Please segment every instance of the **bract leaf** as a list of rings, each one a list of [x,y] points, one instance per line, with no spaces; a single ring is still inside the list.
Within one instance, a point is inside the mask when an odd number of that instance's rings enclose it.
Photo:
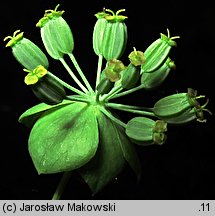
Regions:
[[[104,115],[99,111],[97,117],[99,128],[99,146],[96,153],[95,157],[87,164],[79,169],[79,172],[82,177],[89,186],[93,194],[95,194],[105,187],[109,183],[121,172],[124,167],[126,162],[124,158],[119,144],[119,140],[117,137],[116,131],[111,120]]]
[[[125,134],[123,128],[115,123],[98,110],[97,118],[99,126],[99,131],[100,141],[98,149],[96,154],[94,158],[87,164],[80,169],[79,168],[79,172],[94,194],[98,192],[103,188],[110,182],[121,172],[125,165],[127,161],[139,178],[140,176],[141,170],[139,161],[133,145],[129,140]]]
[[[128,163],[135,173],[138,181],[140,180],[142,171],[141,165],[137,153],[133,144],[129,139],[125,133],[125,129],[119,125],[114,123],[114,125],[117,130],[116,130],[118,134],[118,139],[120,140],[120,144],[123,154],[124,157]]]
[[[70,171],[79,168],[85,164],[95,155],[98,145],[99,138],[98,135],[98,126],[93,108],[85,103],[79,102],[74,103],[60,108],[52,112],[44,113],[37,121],[31,131],[29,139],[29,151],[35,166],[39,174],[42,173],[55,173],[65,171]]]
[[[62,102],[56,105],[49,105],[45,103],[41,103],[34,106],[25,111],[19,118],[18,120],[21,124],[22,123],[28,127],[32,127],[32,126],[36,121],[42,114],[45,111],[50,110],[54,110],[62,107],[63,106],[68,105],[74,102],[75,101],[67,100],[63,100]]]

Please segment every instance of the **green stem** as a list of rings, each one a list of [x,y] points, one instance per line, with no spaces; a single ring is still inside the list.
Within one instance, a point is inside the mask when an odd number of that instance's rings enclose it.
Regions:
[[[103,56],[100,54],[99,53],[98,59],[97,74],[96,79],[96,83],[95,92],[97,92],[96,88],[98,85],[100,81],[102,66]]]
[[[63,58],[61,58],[59,59],[65,68],[71,76],[73,79],[82,90],[83,92],[88,93],[88,91],[82,84],[75,75],[68,65]]]
[[[97,102],[101,101],[100,100],[100,96],[97,92],[95,100]]]
[[[125,128],[126,126],[126,124],[117,118],[115,117],[108,111],[103,107],[100,108],[101,112],[103,112],[103,114],[104,114],[113,121],[121,126]]]
[[[88,98],[89,97],[80,97],[77,95],[69,95],[71,96],[66,96],[66,99],[76,101],[84,102],[88,103],[92,103],[93,100]]]
[[[153,110],[153,108],[142,107],[138,106],[133,106],[121,104],[113,103],[106,103],[105,106],[115,109],[123,111],[130,112],[136,114],[144,115],[147,116],[151,116],[156,117],[154,113],[152,112]]]
[[[103,101],[113,98],[114,96],[115,95],[123,89],[121,86],[121,85],[118,86],[113,88],[108,94],[104,95],[101,99],[101,101]]]
[[[73,64],[77,70],[82,79],[89,91],[89,92],[93,93],[94,92],[90,84],[84,74],[75,58],[73,54],[71,53],[68,54]]]
[[[48,74],[60,83],[65,87],[74,92],[80,95],[85,95],[83,92],[73,87],[62,80],[50,72],[48,72]]]
[[[52,200],[59,200],[61,197],[62,193],[63,193],[66,186],[71,176],[72,172],[64,172],[64,173],[61,179],[55,192],[52,198]]]
[[[110,98],[113,99],[127,95],[139,90],[145,87],[144,86],[142,83],[141,85],[140,85],[136,87],[123,92],[116,95]]]

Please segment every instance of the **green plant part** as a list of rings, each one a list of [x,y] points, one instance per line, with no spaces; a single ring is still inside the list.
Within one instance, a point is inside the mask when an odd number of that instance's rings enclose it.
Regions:
[[[144,89],[149,90],[155,89],[155,88],[160,86],[164,81],[167,77],[170,71],[176,69],[176,65],[175,65],[174,61],[173,61],[168,57],[167,59],[158,69],[151,73],[142,73],[141,80],[142,85],[143,83]]]
[[[47,69],[49,65],[49,64],[48,60],[46,56],[39,47],[32,42],[28,39],[24,37],[23,36],[24,33],[23,32],[19,33],[21,31],[19,30],[18,30],[14,32],[13,36],[8,36],[4,38],[4,42],[5,41],[9,39],[11,40],[6,44],[6,47],[10,47],[12,48],[12,52],[17,61],[25,68],[29,70],[34,70],[38,65],[42,65],[43,67]]]
[[[135,50],[131,52],[128,57],[132,65],[133,64],[135,66],[139,66],[143,64],[145,61],[144,53],[141,51],[137,51],[135,47],[134,49]]]
[[[42,65],[39,65],[32,71],[25,69],[23,70],[28,73],[25,78],[24,81],[26,85],[30,85],[33,92],[38,99],[42,102],[44,102],[51,105],[57,104],[63,101],[63,100],[66,96],[66,93],[62,84],[52,76],[48,72]]]
[[[164,143],[166,140],[166,135],[164,134],[167,130],[167,123],[161,120],[159,120],[155,121],[149,118],[143,117],[135,117],[128,122],[126,126],[126,133],[129,138],[134,142],[139,145],[149,145],[156,144],[160,145]]]
[[[48,21],[53,19],[56,18],[61,17],[64,12],[65,11],[57,11],[57,10],[60,5],[59,3],[55,8],[54,10],[50,9],[46,10],[45,11],[44,17],[41,18],[36,25],[36,27],[38,27],[42,28]]]
[[[38,119],[34,125],[30,134],[29,141],[29,151],[37,170],[39,174],[44,173],[54,173],[64,171],[70,171],[78,168],[85,164],[95,155],[98,145],[98,128],[96,118],[93,111],[93,106],[89,107],[86,103],[77,102],[58,109],[53,112],[44,112],[41,118]]]
[[[179,36],[170,37],[170,34],[168,28],[167,30],[167,36],[162,33],[161,34],[160,33],[161,37],[155,41],[146,49],[144,53],[145,61],[141,66],[141,73],[150,73],[154,71],[160,67],[164,62],[167,58],[169,54],[172,47],[177,45],[175,41],[173,40],[179,38]]]
[[[24,81],[26,85],[32,85],[37,83],[41,78],[45,76],[48,72],[42,65],[37,66],[33,71],[26,69],[22,69],[26,72],[28,72],[28,73],[25,78]]]
[[[211,113],[208,109],[204,109],[208,103],[208,99],[207,101],[202,107],[197,100],[197,99],[206,97],[202,95],[198,96],[197,95],[197,91],[194,90],[190,88],[188,88],[188,93],[180,93],[171,95],[163,98],[156,102],[153,109],[155,115],[160,118],[166,120],[166,121],[174,124],[185,123],[189,121],[191,121],[195,119],[199,120],[201,122],[205,122],[203,111],[206,111],[211,114]]]
[[[55,9],[56,10],[46,10],[43,19],[42,17],[36,25],[36,26],[41,28],[41,36],[46,49],[51,57],[55,59],[59,59],[63,57],[64,54],[72,53],[72,52],[74,48],[74,41],[72,33],[69,26],[66,21],[62,18],[62,13],[63,15],[64,11],[57,11],[59,4],[58,4]]]
[[[36,25],[36,26],[41,28],[40,29],[41,37],[44,45],[48,53],[53,59],[61,61],[61,62],[73,79],[82,90],[83,92],[87,93],[88,91],[93,92],[93,90],[91,86],[85,76],[74,56],[72,52],[74,48],[74,40],[72,32],[67,22],[62,18],[62,13],[63,15],[64,11],[57,11],[59,4],[58,4],[55,9],[56,10],[46,10],[43,19],[42,17]],[[76,68],[83,81],[85,85],[85,86],[82,84],[70,68],[69,66],[64,59],[64,54],[67,54]]]
[[[36,84],[32,85],[31,84],[31,88],[36,97],[42,102],[43,102],[50,105],[54,105],[62,102],[66,97],[66,93],[63,85],[51,76],[48,74],[47,74],[39,80]]]
[[[120,77],[120,72],[124,70],[125,68],[125,67],[122,61],[116,59],[112,59],[107,62],[107,66],[104,71],[104,72],[106,76],[111,82],[115,82],[119,80],[121,76]]]
[[[106,27],[108,21],[105,18],[106,15],[107,17],[107,12],[106,14],[104,10],[103,12],[99,12],[96,14],[95,15],[97,18],[97,22],[95,24],[93,32],[93,48],[96,55],[102,55],[103,51],[103,40],[104,34]]]
[[[111,82],[110,79],[109,79],[106,77],[102,79],[97,87],[97,90],[100,95],[106,94],[110,92],[110,91],[113,87],[114,86],[114,82]]]
[[[119,10],[115,13],[112,10],[106,9],[102,12],[99,12],[96,16],[98,19],[94,27],[93,38],[93,44],[94,52],[98,55],[100,55],[104,57],[107,61],[113,59],[119,59],[122,55],[126,47],[127,41],[127,27],[124,21],[127,17],[118,14],[126,10],[123,9]]]
[[[128,18],[127,16],[119,15],[120,13],[125,11],[125,9],[122,9],[118,10],[115,14],[112,10],[108,9],[105,9],[106,12],[108,12],[110,13],[106,15],[105,18],[107,20],[113,22],[121,22]]]
[[[9,39],[11,40],[6,44],[6,47],[12,47],[21,40],[23,39],[23,36],[24,32],[22,32],[18,34],[16,33],[20,32],[20,30],[16,30],[13,34],[13,36],[8,36],[4,38],[4,42],[5,41]]]
[[[117,176],[118,176],[123,169],[127,163],[132,167],[136,174],[138,179],[140,178],[141,168],[134,148],[128,137],[124,136],[124,129],[119,125],[112,121],[107,116],[100,112],[97,112],[97,119],[99,127],[99,133],[100,141],[95,157],[86,165],[79,169],[81,175],[90,187],[94,194],[100,191],[100,190]]]
[[[135,148],[135,144],[140,146],[161,145],[167,141],[167,126],[189,123],[195,119],[200,122],[205,122],[203,111],[211,112],[206,108],[208,101],[201,106],[197,100],[206,96],[197,96],[197,92],[190,88],[187,93],[181,93],[170,95],[160,99],[153,107],[145,107],[119,103],[115,102],[111,103],[110,100],[125,96],[142,89],[150,90],[161,85],[169,73],[175,66],[169,55],[171,48],[177,44],[174,40],[179,36],[171,37],[168,30],[167,36],[163,34],[146,49],[144,53],[135,49],[128,56],[129,63],[127,67],[120,59],[124,52],[127,42],[127,28],[124,21],[127,17],[119,14],[125,9],[119,10],[115,13],[110,8],[96,14],[97,20],[94,27],[92,41],[93,49],[98,58],[97,70],[95,76],[95,89],[92,88],[84,73],[81,69],[73,53],[74,45],[73,35],[68,24],[62,17],[63,11],[58,11],[59,4],[52,10],[46,10],[43,18],[39,20],[36,26],[41,28],[41,35],[44,46],[48,54],[62,64],[78,87],[74,87],[52,73],[48,69],[48,61],[44,53],[34,44],[29,40],[23,37],[23,33],[19,33],[19,30],[14,32],[13,36],[6,37],[5,40],[10,39],[6,46],[12,48],[12,52],[17,61],[21,64],[27,74],[24,81],[41,103],[34,106],[25,111],[19,118],[19,122],[31,129],[28,141],[29,154],[38,173],[43,174],[62,173],[62,178],[52,199],[60,199],[66,185],[75,170],[88,185],[92,194],[96,194],[113,181],[126,167],[130,167],[139,181],[142,171],[140,162]],[[135,117],[130,119],[127,123],[123,122],[114,110],[133,114]],[[64,58],[66,54],[74,65],[75,73]],[[142,91],[139,99],[143,98],[142,94],[148,93]],[[75,71],[80,76],[81,80],[76,76]]]
[[[138,66],[134,66],[131,62],[124,71],[121,82],[122,87],[126,89],[130,89],[134,87],[137,83],[140,77],[140,68]]]

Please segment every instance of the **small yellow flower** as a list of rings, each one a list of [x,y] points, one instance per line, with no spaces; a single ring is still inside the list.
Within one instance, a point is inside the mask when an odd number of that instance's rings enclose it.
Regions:
[[[33,85],[37,83],[40,79],[48,73],[48,71],[41,65],[37,66],[33,71],[26,69],[22,69],[26,72],[28,72],[28,73],[25,78],[24,81],[26,85]]]

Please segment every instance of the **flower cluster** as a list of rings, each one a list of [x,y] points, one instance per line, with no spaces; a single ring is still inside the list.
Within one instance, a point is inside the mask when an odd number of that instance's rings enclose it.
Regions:
[[[59,4],[54,10],[46,10],[44,15],[35,26],[40,28],[41,37],[46,51],[54,59],[60,62],[80,89],[74,87],[53,74],[49,69],[49,63],[45,53],[33,42],[24,37],[24,33],[17,29],[12,36],[5,37],[5,41],[10,39],[5,47],[11,47],[13,55],[22,66],[27,74],[24,80],[41,103],[27,110],[20,117],[18,121],[31,128],[28,144],[31,157],[39,174],[44,174],[64,172],[64,176],[53,198],[58,199],[64,187],[65,181],[69,179],[72,170],[76,170],[86,182],[94,194],[101,190],[117,176],[128,163],[139,179],[141,175],[141,166],[135,148],[135,144],[145,146],[156,144],[161,145],[167,140],[167,126],[173,124],[182,124],[197,120],[201,122],[205,122],[203,111],[211,113],[206,107],[208,101],[202,106],[197,100],[206,96],[197,96],[197,91],[188,87],[188,92],[173,94],[160,99],[151,107],[144,107],[118,103],[109,101],[124,96],[139,90],[152,90],[158,87],[164,82],[170,71],[176,68],[174,62],[170,57],[170,50],[177,45],[175,40],[180,36],[171,37],[167,28],[167,35],[161,33],[159,38],[150,44],[143,52],[135,49],[128,56],[129,65],[127,65],[121,61],[121,57],[124,53],[128,39],[126,22],[127,16],[121,15],[124,9],[119,10],[115,13],[107,8],[95,15],[97,19],[93,31],[93,49],[98,58],[98,65],[96,75],[96,84],[95,89],[91,86],[73,54],[74,46],[74,40],[72,32],[68,24],[62,16],[65,11],[58,11]],[[125,123],[113,113],[113,109],[132,113],[137,116]],[[81,81],[76,75],[65,60],[67,54],[81,79]],[[66,93],[65,88],[71,91],[71,96]]]

